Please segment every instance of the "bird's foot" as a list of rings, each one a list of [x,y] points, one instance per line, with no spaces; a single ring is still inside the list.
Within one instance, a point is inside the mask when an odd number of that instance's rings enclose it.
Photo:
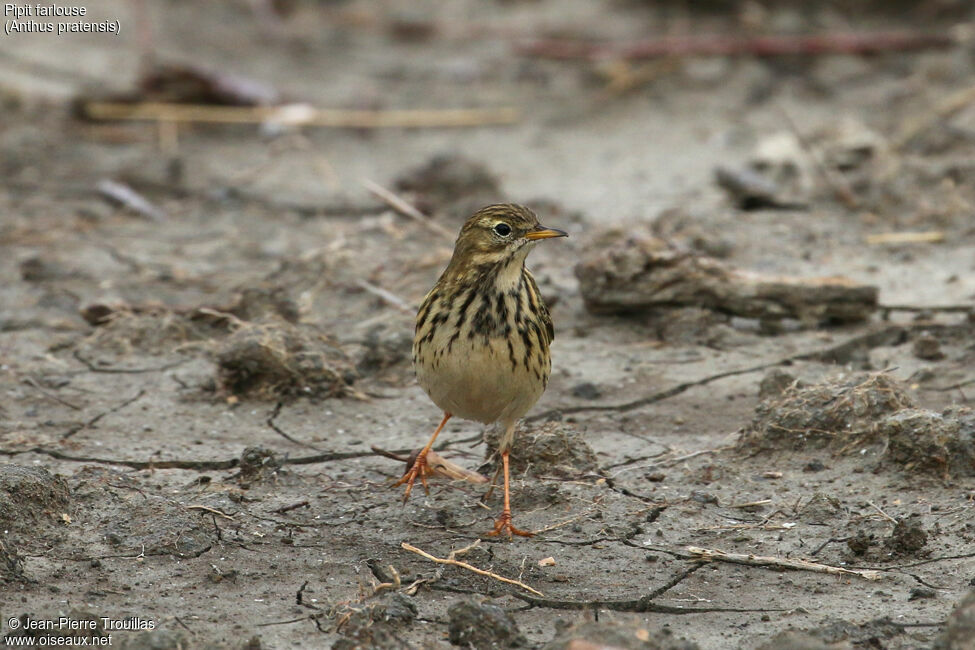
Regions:
[[[512,525],[512,516],[510,510],[504,510],[498,519],[496,520],[494,529],[486,534],[489,536],[499,536],[503,534],[507,535],[509,539],[514,535],[526,537],[533,537],[535,533],[518,529]]]
[[[403,498],[403,503],[406,503],[413,488],[416,479],[419,477],[426,493],[429,494],[429,490],[426,477],[432,475],[433,471],[430,467],[427,458],[427,450],[425,449],[416,453],[414,458],[412,458],[412,463],[408,463],[407,469],[403,476],[392,487],[397,487],[405,484],[406,486]]]

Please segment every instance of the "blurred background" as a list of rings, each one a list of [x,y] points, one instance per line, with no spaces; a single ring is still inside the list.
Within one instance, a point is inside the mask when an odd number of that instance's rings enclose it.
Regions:
[[[205,3],[144,0],[101,0],[88,6],[87,22],[117,21],[121,34],[12,34],[0,40],[0,82],[7,110],[53,119],[88,101],[166,102],[306,107],[311,109],[379,111],[433,111],[476,109],[468,127],[437,127],[450,117],[433,113],[413,117],[433,125],[419,130],[326,127],[286,128],[283,123],[313,118],[299,108],[263,124],[256,115],[236,117],[253,123],[228,129],[189,120],[168,124],[161,113],[148,123],[58,121],[59,136],[96,145],[114,138],[118,155],[126,138],[158,141],[120,162],[87,157],[84,170],[112,174],[175,154],[165,148],[179,146],[182,182],[195,187],[236,186],[239,175],[259,168],[245,183],[251,191],[311,204],[367,194],[358,182],[363,176],[385,181],[410,164],[447,151],[470,155],[499,174],[508,193],[524,199],[546,194],[601,218],[650,217],[684,198],[708,192],[714,162],[741,158],[770,131],[795,129],[808,135],[849,118],[886,137],[900,136],[912,118],[925,119],[947,93],[966,87],[970,76],[970,3],[947,0],[916,2],[637,2],[556,2],[536,1],[383,3],[240,0]],[[15,155],[7,155],[6,179],[24,180]],[[953,127],[966,123],[955,114]]]

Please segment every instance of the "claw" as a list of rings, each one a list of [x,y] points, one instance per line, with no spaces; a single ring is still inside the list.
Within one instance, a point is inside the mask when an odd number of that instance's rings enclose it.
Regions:
[[[433,472],[428,463],[427,456],[431,449],[437,437],[447,422],[453,416],[449,413],[445,412],[442,421],[425,447],[412,455],[407,464],[407,469],[402,478],[394,484],[394,487],[406,484],[403,502],[405,504],[412,490],[415,480],[419,476],[427,494],[429,494],[429,489],[425,478]]]
[[[412,457],[405,473],[392,487],[397,487],[405,484],[406,488],[404,493],[403,502],[405,504],[413,488],[416,479],[419,477],[426,493],[429,494],[429,489],[426,478],[433,473],[427,461],[427,454],[425,450],[421,450]]]
[[[526,537],[533,537],[535,533],[515,528],[512,524],[512,516],[509,510],[505,510],[496,521],[494,529],[486,534],[489,536],[499,536],[506,533],[509,539],[514,535]]]

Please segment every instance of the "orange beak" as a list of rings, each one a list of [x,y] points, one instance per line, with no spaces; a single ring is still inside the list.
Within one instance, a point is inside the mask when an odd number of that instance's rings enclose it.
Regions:
[[[567,237],[568,233],[560,230],[547,228],[540,226],[538,228],[525,234],[525,238],[532,240],[560,237]]]

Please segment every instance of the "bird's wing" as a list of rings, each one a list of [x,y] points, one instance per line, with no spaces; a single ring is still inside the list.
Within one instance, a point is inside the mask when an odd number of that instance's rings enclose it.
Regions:
[[[538,306],[538,314],[540,322],[547,335],[547,343],[551,344],[555,335],[553,322],[548,309],[542,297],[532,274],[526,268],[524,272],[528,282],[528,289],[533,295],[534,301]]]

